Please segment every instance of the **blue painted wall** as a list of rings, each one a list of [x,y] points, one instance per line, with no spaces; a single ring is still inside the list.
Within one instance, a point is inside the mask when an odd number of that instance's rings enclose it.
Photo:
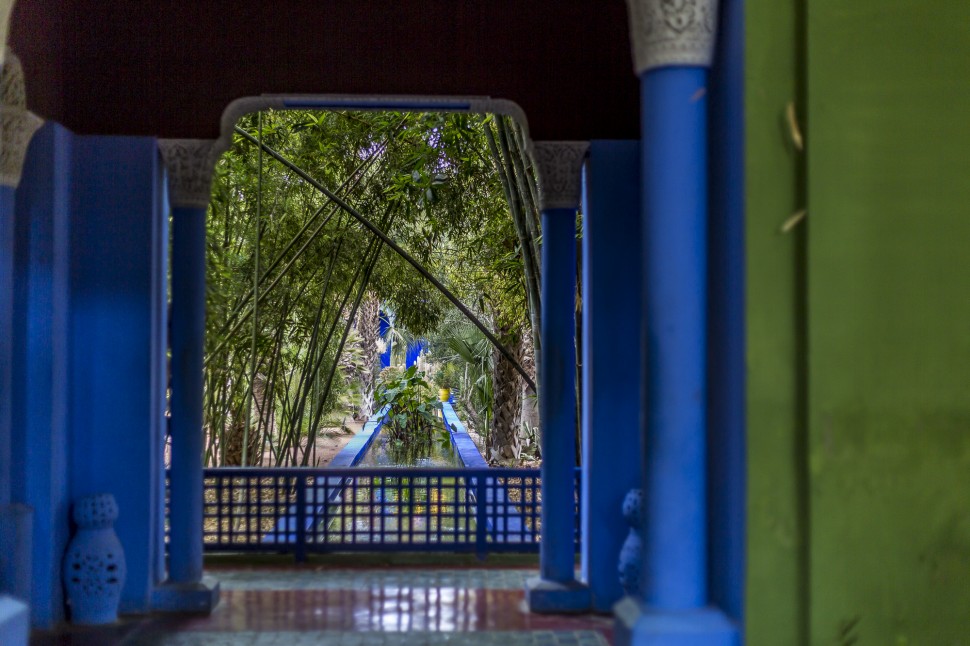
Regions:
[[[405,367],[411,367],[417,363],[417,359],[424,347],[424,342],[421,340],[417,340],[408,345],[406,355],[406,362]]]
[[[606,612],[624,595],[617,575],[618,555],[630,528],[621,515],[622,500],[629,490],[640,486],[641,452],[640,415],[641,375],[640,303],[637,297],[641,290],[639,141],[592,141],[585,173],[584,191],[583,280],[583,394],[582,563],[583,579],[589,585],[595,610]]]
[[[47,124],[36,134],[30,144],[16,198],[13,381],[12,499],[33,507],[33,529],[31,611],[34,626],[49,626],[64,618],[60,563],[68,538],[68,519],[71,492],[68,477],[68,456],[71,449],[68,382],[70,233],[71,217],[71,170],[74,136],[59,125]]]
[[[151,592],[158,581],[160,542],[160,479],[165,373],[164,352],[164,271],[166,250],[160,160],[154,138],[116,137],[78,137],[75,146],[75,214],[71,235],[71,415],[73,430],[72,488],[74,497],[105,491],[115,494],[121,513],[115,527],[125,551],[129,571],[122,597],[122,611],[144,611],[150,607]]]
[[[392,339],[384,337],[390,327],[389,314],[381,310],[379,320],[379,334],[387,343],[387,349],[380,356],[381,368],[385,368],[391,366],[392,343],[393,343]]]

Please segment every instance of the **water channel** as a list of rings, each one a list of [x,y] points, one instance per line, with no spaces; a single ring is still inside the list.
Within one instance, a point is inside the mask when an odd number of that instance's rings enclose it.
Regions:
[[[401,467],[401,476],[379,476],[348,479],[324,534],[328,543],[378,544],[458,543],[473,542],[475,538],[475,507],[468,500],[465,478],[428,475],[408,475],[406,469],[456,469],[463,465],[452,443],[434,442],[403,447],[379,432],[356,467],[363,468]]]

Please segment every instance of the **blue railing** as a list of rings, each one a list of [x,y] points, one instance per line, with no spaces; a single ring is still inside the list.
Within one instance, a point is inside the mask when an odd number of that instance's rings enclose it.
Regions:
[[[243,552],[292,553],[299,561],[311,553],[358,551],[422,551],[487,553],[492,552],[537,552],[541,519],[540,471],[536,469],[469,468],[428,469],[376,468],[213,468],[204,470],[204,549],[209,552]],[[580,476],[577,468],[574,491],[578,519]],[[578,520],[573,539],[578,552],[580,535]]]

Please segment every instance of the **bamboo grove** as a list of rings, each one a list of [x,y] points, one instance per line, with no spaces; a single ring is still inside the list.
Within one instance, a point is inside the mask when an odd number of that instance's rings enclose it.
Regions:
[[[394,316],[390,334],[402,339],[427,338],[433,361],[450,364],[460,377],[461,407],[472,425],[488,431],[498,456],[518,455],[523,396],[530,394],[517,366],[535,381],[539,315],[539,225],[535,179],[518,125],[506,117],[426,113],[268,111],[242,118],[232,148],[218,161],[207,223],[207,305],[204,416],[207,465],[314,465],[316,438],[323,428],[339,427],[347,415],[366,414],[373,404],[383,340],[377,338],[379,312]],[[515,361],[510,361],[417,270],[415,264],[457,297]],[[411,264],[391,246],[413,257]],[[372,229],[386,233],[386,243]]]

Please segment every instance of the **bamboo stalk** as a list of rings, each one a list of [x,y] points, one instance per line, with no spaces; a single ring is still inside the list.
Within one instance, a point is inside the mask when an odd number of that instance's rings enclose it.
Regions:
[[[261,144],[241,128],[236,127],[236,131],[243,135],[250,142],[258,146],[262,146],[270,156],[288,167],[309,183],[327,196],[390,247],[430,282],[469,319],[514,366],[532,388],[536,388],[534,381],[515,359],[512,354],[462,302],[423,266],[381,230],[350,205],[314,179],[308,174],[265,143]]]

